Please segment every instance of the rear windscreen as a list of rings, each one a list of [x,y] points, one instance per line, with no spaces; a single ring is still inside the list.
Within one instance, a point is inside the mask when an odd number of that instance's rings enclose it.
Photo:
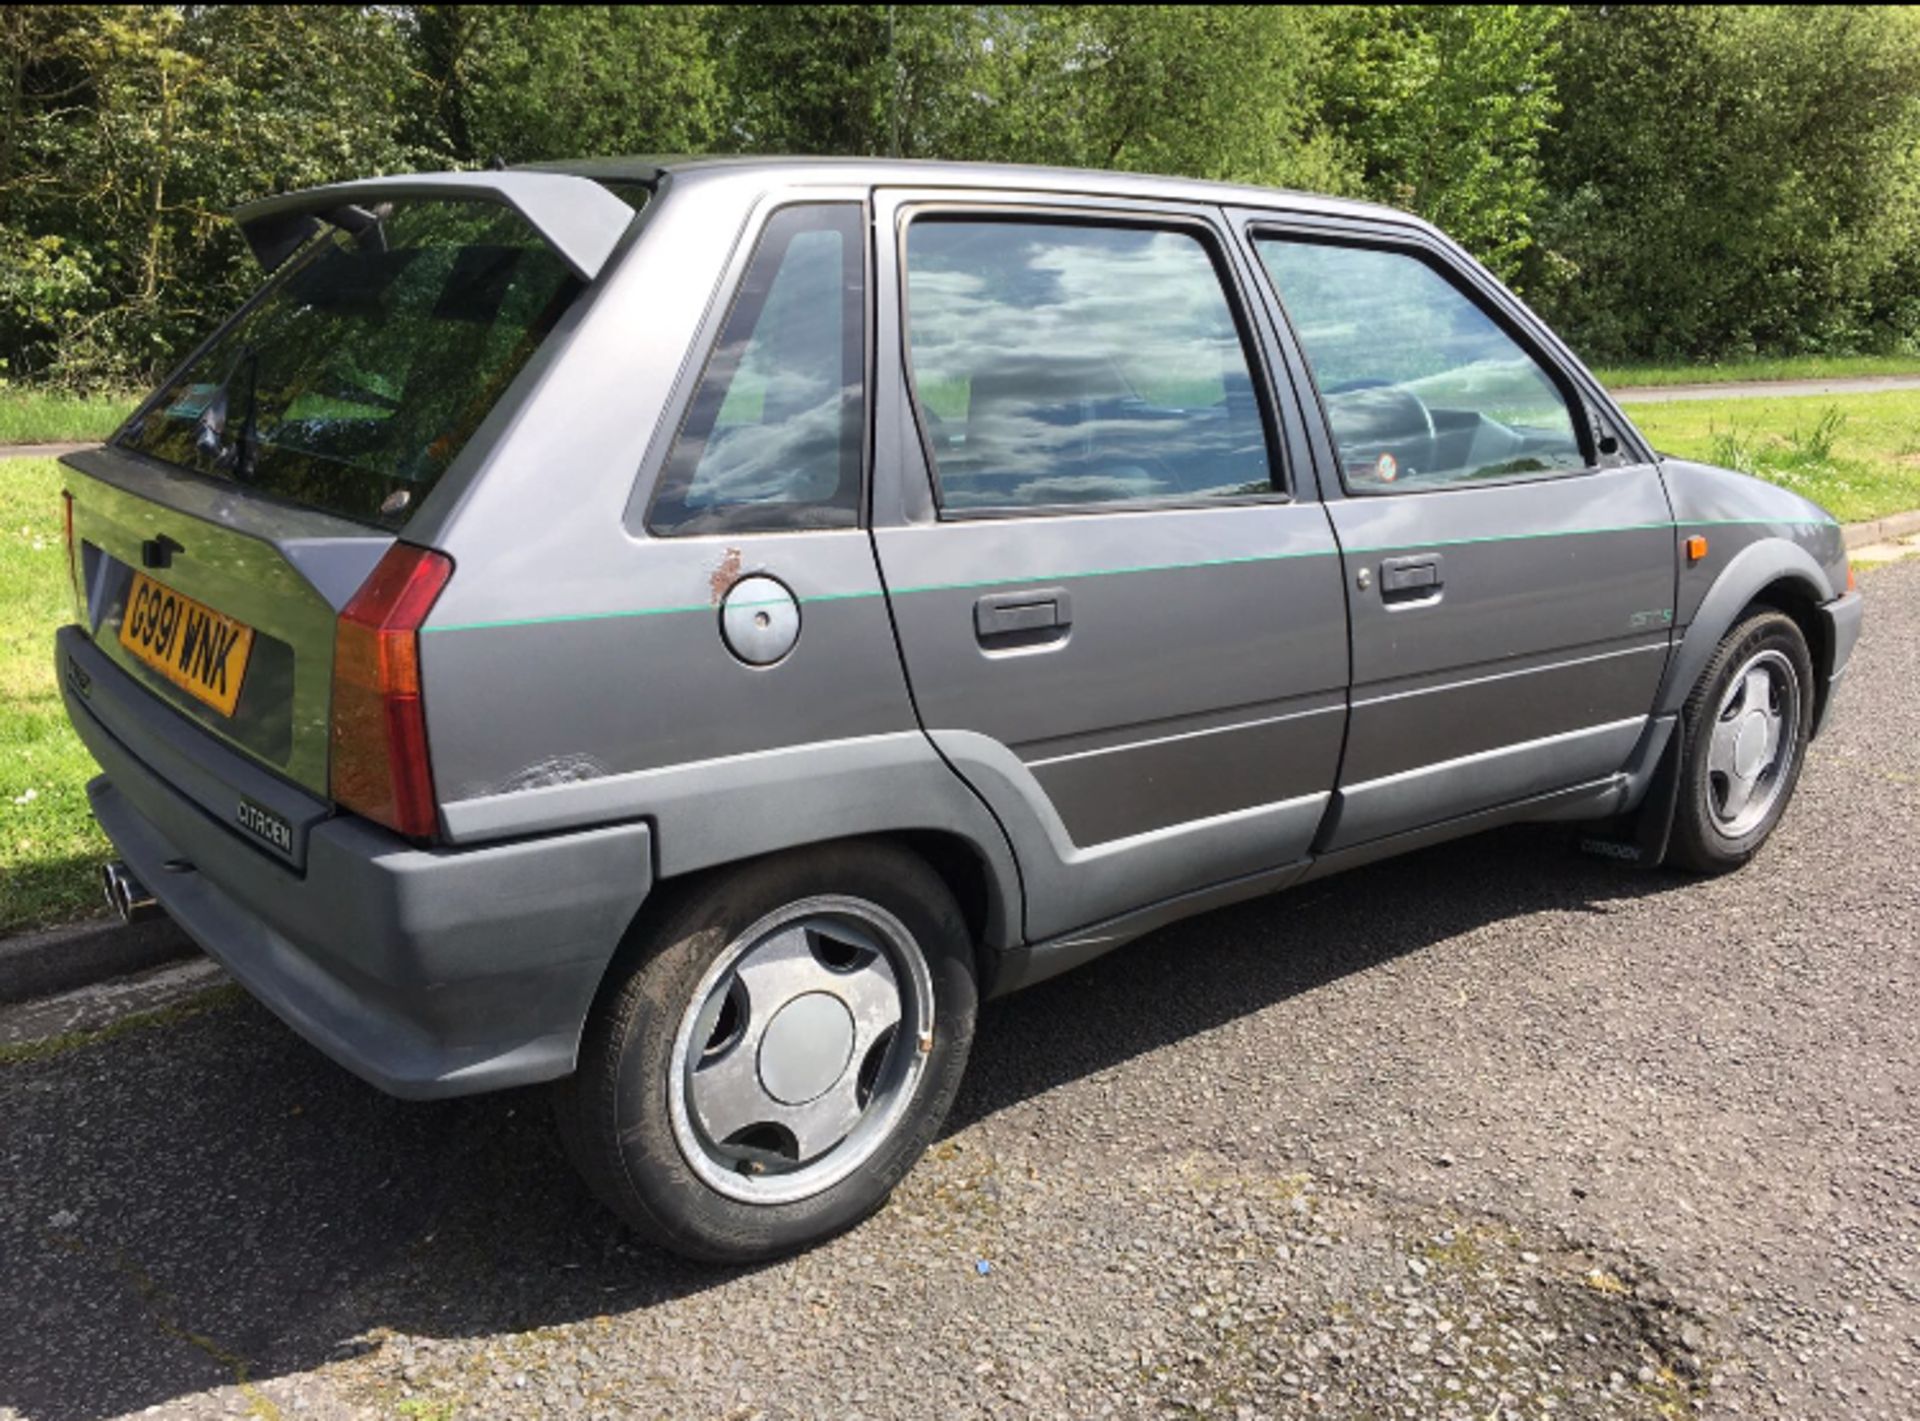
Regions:
[[[291,260],[247,310],[164,388],[155,402],[118,440],[122,446],[204,474],[226,478],[300,504],[391,527],[405,522],[560,316],[581,285],[562,259],[513,211],[493,203],[419,200],[384,204],[354,217],[355,232],[330,227]]]

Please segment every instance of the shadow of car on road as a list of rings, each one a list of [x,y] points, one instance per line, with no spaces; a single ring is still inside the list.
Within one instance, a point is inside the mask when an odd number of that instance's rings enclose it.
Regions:
[[[245,998],[167,1028],[140,1031],[0,1072],[7,1147],[1,1194],[0,1405],[46,1421],[90,1421],[222,1385],[295,1373],[399,1336],[484,1337],[653,1307],[752,1272],[698,1267],[637,1243],[592,1200],[563,1160],[540,1091],[424,1105],[392,1101],[336,1068]],[[1058,1086],[1499,919],[1538,912],[1605,911],[1606,903],[1682,888],[1686,878],[1625,870],[1571,853],[1564,835],[1534,828],[1467,840],[1171,926],[1075,973],[984,1008],[970,1072],[948,1128],[951,1133]]]

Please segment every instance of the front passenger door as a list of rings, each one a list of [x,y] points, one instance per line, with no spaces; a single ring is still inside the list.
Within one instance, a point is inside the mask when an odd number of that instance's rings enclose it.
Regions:
[[[1622,769],[1643,733],[1670,647],[1675,577],[1675,539],[1664,483],[1653,464],[1603,455],[1568,378],[1534,346],[1518,319],[1438,248],[1390,237],[1256,226],[1253,241],[1314,377],[1329,425],[1338,478],[1322,480],[1344,561],[1352,630],[1353,684],[1350,727],[1334,815],[1318,849],[1336,851],[1499,805],[1605,779]]]

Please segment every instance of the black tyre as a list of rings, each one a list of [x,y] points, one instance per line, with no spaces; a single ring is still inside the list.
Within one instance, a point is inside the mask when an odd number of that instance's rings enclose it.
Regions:
[[[976,994],[970,938],[952,894],[924,860],[892,844],[851,841],[787,854],[706,877],[685,891],[623,953],[586,1026],[577,1074],[557,1087],[556,1104],[569,1154],[597,1195],[637,1232],[681,1254],[709,1261],[746,1262],[788,1254],[851,1227],[878,1208],[936,1135],[963,1073],[974,1027]]]
[[[1802,631],[1789,615],[1764,609],[1745,618],[1723,639],[1682,710],[1681,785],[1668,858],[1674,865],[1700,873],[1722,873],[1744,865],[1765,842],[1787,808],[1798,779],[1812,725],[1815,686],[1811,657]]]

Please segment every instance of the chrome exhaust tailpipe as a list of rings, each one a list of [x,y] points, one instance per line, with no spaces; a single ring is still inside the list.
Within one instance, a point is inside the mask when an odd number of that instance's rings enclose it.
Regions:
[[[102,865],[103,890],[107,904],[124,923],[133,924],[154,916],[160,911],[157,901],[141,882],[134,876],[123,862],[116,860]]]

